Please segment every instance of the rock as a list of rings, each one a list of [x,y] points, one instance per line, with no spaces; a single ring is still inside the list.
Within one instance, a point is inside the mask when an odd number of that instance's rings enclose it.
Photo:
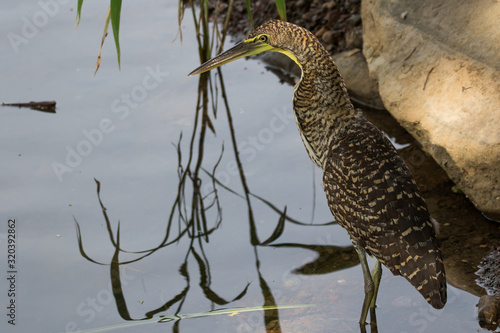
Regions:
[[[341,32],[339,31],[331,31],[331,30],[323,33],[322,37],[322,41],[326,44],[332,44],[339,40],[341,37]]]
[[[495,330],[500,320],[500,300],[493,296],[485,295],[480,298],[477,305],[478,309],[478,318],[481,326],[488,329]]]
[[[378,92],[378,88],[377,81],[369,77],[368,67],[365,58],[360,50],[351,50],[332,55],[332,57],[346,83],[347,88],[352,99],[355,101],[376,109],[384,109],[384,105]]]
[[[363,44],[362,31],[361,29],[356,28],[354,29],[350,29],[345,32],[345,36],[346,46],[350,49],[361,49]]]
[[[323,27],[320,29],[316,32],[315,31],[315,36],[319,39],[321,39],[324,33],[328,31],[329,30],[325,27]]]
[[[306,0],[299,0],[295,2],[295,7],[299,9],[304,8],[306,6],[307,2]]]
[[[326,3],[325,2],[322,6],[322,9],[326,11],[331,10],[337,6],[337,3],[335,1],[331,1]]]
[[[357,26],[361,21],[361,15],[357,14],[353,14],[353,15],[346,19],[346,23],[350,26]]]
[[[362,2],[363,38],[363,50],[371,76],[378,81],[380,95],[384,104],[389,111],[423,146],[443,168],[449,176],[478,208],[488,216],[495,218],[500,217],[500,82],[500,30],[497,25],[500,14],[500,3],[487,0],[470,1],[466,0],[391,0],[383,1],[367,0]]]
[[[494,249],[485,256],[482,260],[479,266],[480,267],[476,274],[478,277],[477,281],[478,285],[484,288],[488,293],[488,294],[498,296],[500,299],[500,247],[496,249]]]

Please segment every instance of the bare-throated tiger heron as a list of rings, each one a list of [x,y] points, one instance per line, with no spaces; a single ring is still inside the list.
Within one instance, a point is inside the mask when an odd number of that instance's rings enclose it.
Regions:
[[[313,34],[305,29],[293,24],[276,20],[271,20],[257,28],[235,47],[208,61],[192,72],[190,76],[202,73],[237,59],[267,51],[281,52],[294,60],[302,70],[301,80],[294,86],[293,108],[301,137],[311,160],[324,171],[323,182],[329,207],[339,224],[346,229],[358,253],[363,271],[365,286],[365,297],[359,324],[364,326],[369,308],[373,322],[375,304],[382,271],[380,263],[384,264],[394,275],[403,275],[434,308],[440,309],[445,305],[447,297],[445,272],[440,249],[436,235],[437,225],[430,215],[426,204],[409,170],[389,140],[357,111],[350,101],[345,84],[332,58]],[[375,268],[370,275],[365,252],[377,259]]]

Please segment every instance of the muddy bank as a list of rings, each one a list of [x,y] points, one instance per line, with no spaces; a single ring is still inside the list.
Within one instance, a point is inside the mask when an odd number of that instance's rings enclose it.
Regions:
[[[288,21],[306,28],[312,32],[321,40],[329,52],[336,53],[362,47],[361,0],[314,1],[298,0],[286,1]],[[244,0],[236,0],[233,7],[228,32],[236,38],[241,38],[251,30]],[[280,19],[273,0],[269,1],[261,0],[251,2],[254,24],[255,27],[271,19]],[[224,15],[227,11],[229,1],[225,0],[219,3],[218,11]]]

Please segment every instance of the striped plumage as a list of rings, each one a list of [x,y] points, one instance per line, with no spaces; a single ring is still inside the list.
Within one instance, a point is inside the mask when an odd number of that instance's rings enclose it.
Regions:
[[[301,67],[302,77],[294,88],[293,106],[299,131],[311,160],[324,171],[323,184],[330,209],[341,226],[347,230],[359,254],[365,279],[365,301],[360,321],[363,326],[368,306],[373,310],[381,272],[378,264],[378,275],[369,273],[364,252],[372,255],[395,274],[404,276],[434,308],[442,308],[446,302],[446,281],[444,267],[436,233],[437,226],[429,214],[427,207],[406,165],[388,139],[356,110],[350,101],[344,81],[329,54],[312,33],[298,26],[277,20],[272,20],[257,28],[247,36],[242,43],[201,66],[190,75],[198,74],[239,58],[267,51],[282,52],[292,59]],[[376,285],[374,295],[366,291]]]
[[[375,127],[356,111],[349,99],[345,84],[331,57],[314,35],[305,29],[289,23],[273,20],[257,28],[247,39],[263,34],[269,34],[269,44],[290,51],[295,57],[302,70],[302,79],[295,85],[293,105],[298,127],[305,146],[312,161],[324,171],[323,184],[331,211],[342,227],[346,229],[353,240],[369,254],[374,256],[396,275],[402,275],[416,288],[433,307],[442,308],[446,302],[446,283],[444,267],[433,221],[425,203],[409,170],[388,139]]]
[[[347,230],[352,240],[357,243],[369,254],[374,256],[396,275],[403,275],[434,308],[442,308],[446,302],[446,282],[443,262],[432,219],[413,179],[408,169],[389,141],[372,125],[362,118],[340,132],[338,136],[331,142],[325,165],[323,182],[329,205],[338,222]]]

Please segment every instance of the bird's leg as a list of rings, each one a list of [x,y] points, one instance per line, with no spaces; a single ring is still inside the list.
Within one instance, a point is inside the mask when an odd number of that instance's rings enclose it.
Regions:
[[[377,260],[374,268],[371,273],[371,275],[374,285],[374,292],[370,306],[370,308],[374,310],[376,306],[376,301],[378,293],[380,283],[382,274],[382,270],[380,261]]]
[[[374,285],[374,291],[371,302],[370,307],[370,321],[371,333],[375,333],[378,332],[377,326],[376,313],[375,309],[376,307],[376,301],[382,274],[382,270],[380,261],[376,260],[375,266],[371,273],[371,275]]]
[[[368,310],[371,306],[374,293],[375,289],[373,280],[369,270],[369,267],[366,258],[366,254],[364,250],[355,242],[353,242],[355,248],[359,258],[363,273],[364,281],[364,286],[365,296],[364,300],[360,319],[359,324],[363,329],[366,324],[366,319],[368,312]]]

